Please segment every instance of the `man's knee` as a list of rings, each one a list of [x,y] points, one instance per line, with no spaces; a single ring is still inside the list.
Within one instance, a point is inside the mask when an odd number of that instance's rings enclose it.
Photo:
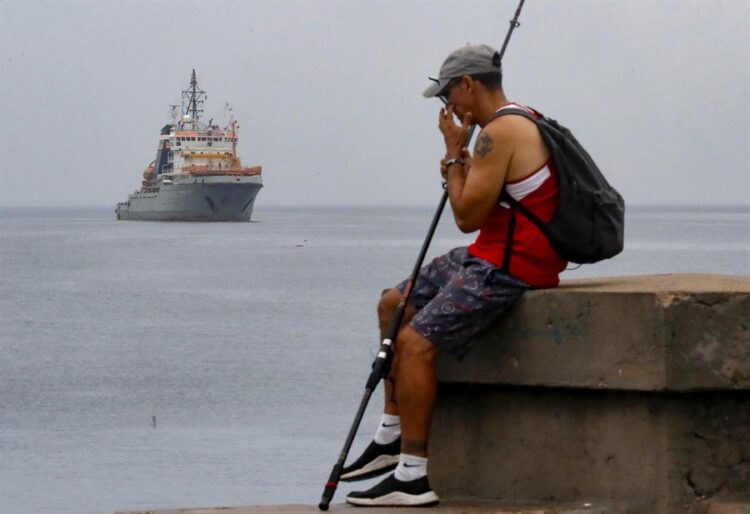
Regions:
[[[409,326],[405,326],[399,333],[395,347],[395,355],[396,359],[400,364],[417,361],[433,361],[438,352],[437,347],[427,339]]]
[[[378,304],[378,316],[381,321],[389,322],[392,315],[395,311],[402,298],[401,292],[397,288],[392,288],[385,293],[381,298]]]

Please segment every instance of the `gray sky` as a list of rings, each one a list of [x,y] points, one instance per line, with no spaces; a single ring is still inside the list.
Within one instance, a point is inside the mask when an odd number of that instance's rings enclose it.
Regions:
[[[444,151],[436,123],[439,101],[422,99],[421,93],[448,53],[466,42],[501,45],[517,0],[473,1],[436,1],[138,2],[134,1],[62,2],[0,0],[0,206],[33,205],[113,205],[138,187],[144,167],[155,157],[159,127],[169,121],[169,104],[177,103],[193,66],[208,97],[205,114],[222,122],[224,101],[230,101],[241,126],[239,152],[244,165],[263,164],[265,188],[258,197],[258,205],[362,204],[435,205],[441,194],[437,164]],[[750,204],[750,2],[746,0],[702,1],[578,1],[528,0],[504,60],[505,90],[510,99],[535,107],[570,127],[630,204]]]

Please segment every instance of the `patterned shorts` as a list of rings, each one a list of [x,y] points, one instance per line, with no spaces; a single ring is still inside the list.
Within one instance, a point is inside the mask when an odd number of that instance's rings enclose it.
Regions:
[[[476,337],[513,304],[530,287],[526,283],[505,273],[491,263],[470,255],[466,247],[459,247],[435,259],[421,269],[408,303],[420,309],[410,322],[410,326],[440,349],[460,359],[464,357],[476,342]],[[406,279],[396,287],[403,295],[407,283]]]

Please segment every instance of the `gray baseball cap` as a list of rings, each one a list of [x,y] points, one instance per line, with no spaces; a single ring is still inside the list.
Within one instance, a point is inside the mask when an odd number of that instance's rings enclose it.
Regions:
[[[441,95],[452,79],[466,75],[471,75],[495,72],[499,73],[501,68],[499,52],[494,48],[486,44],[472,45],[467,44],[451,53],[445,60],[440,69],[438,79],[429,78],[434,82],[422,93],[424,97],[429,98]]]

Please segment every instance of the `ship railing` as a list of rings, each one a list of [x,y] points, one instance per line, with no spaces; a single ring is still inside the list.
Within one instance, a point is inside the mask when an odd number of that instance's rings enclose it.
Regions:
[[[201,176],[217,176],[221,175],[244,176],[249,176],[260,175],[262,172],[262,166],[244,167],[230,167],[218,169],[209,167],[204,165],[191,165],[182,168],[182,172],[190,175]]]
[[[193,158],[212,159],[216,159],[229,160],[233,157],[231,153],[227,151],[220,153],[211,152],[213,153],[207,153],[196,151],[183,151],[182,158]]]

